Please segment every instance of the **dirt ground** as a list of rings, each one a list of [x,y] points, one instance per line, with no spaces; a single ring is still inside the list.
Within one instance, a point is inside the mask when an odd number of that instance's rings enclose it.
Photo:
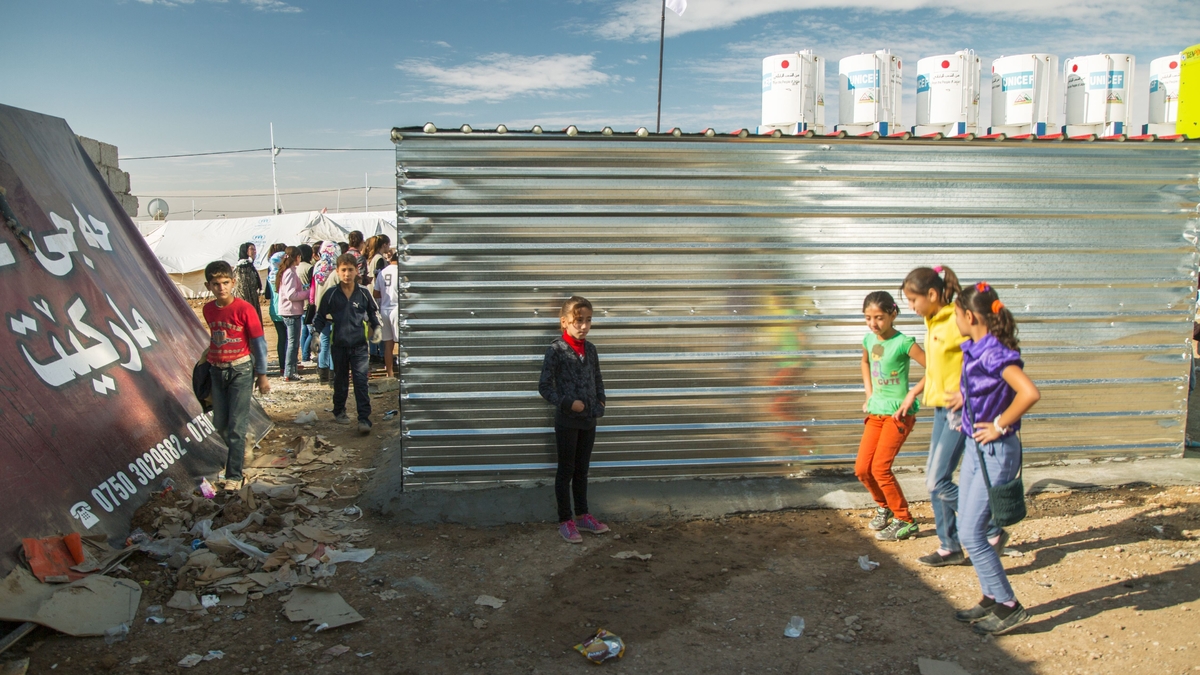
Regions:
[[[102,638],[71,638],[40,628],[0,657],[0,661],[30,658],[29,673],[181,672],[176,663],[187,654],[221,650],[225,657],[193,667],[195,673],[535,673],[594,672],[573,646],[602,626],[626,640],[625,658],[601,667],[631,673],[918,673],[918,657],[955,662],[969,673],[1107,674],[1200,672],[1200,488],[1135,485],[1109,491],[1046,493],[1029,499],[1030,516],[1015,527],[1004,564],[1020,598],[1034,618],[1008,636],[981,639],[951,617],[954,610],[972,606],[980,595],[972,567],[923,568],[914,559],[936,547],[929,504],[914,505],[921,532],[914,540],[888,544],[873,540],[864,511],[805,510],[743,514],[719,519],[612,522],[612,532],[572,546],[561,540],[550,522],[490,528],[403,525],[370,513],[353,525],[371,530],[360,546],[378,550],[366,564],[341,563],[330,583],[366,621],[316,634],[282,616],[281,592],[238,607],[216,607],[202,615],[167,609],[165,625],[144,623],[146,606],[166,603],[175,589],[172,572],[140,553],[127,562],[128,576],[144,585],[139,615],[127,639],[108,646]],[[365,439],[332,422],[328,390],[311,374],[298,384],[272,378],[273,393],[262,402],[279,426],[262,444],[260,454],[280,454],[283,443],[299,434],[319,434],[351,451],[352,461],[308,475],[312,483],[338,489],[318,503],[338,509],[353,503],[380,451],[394,441],[398,422],[380,418],[394,406],[395,392],[374,396],[376,431]],[[784,638],[783,629],[794,614],[807,623],[800,639]],[[291,423],[296,413],[315,409],[320,421],[305,428]],[[474,604],[482,593],[506,600],[499,610]],[[874,572],[860,570],[857,558],[864,554],[881,564]],[[652,554],[648,561],[612,557],[623,550]]]

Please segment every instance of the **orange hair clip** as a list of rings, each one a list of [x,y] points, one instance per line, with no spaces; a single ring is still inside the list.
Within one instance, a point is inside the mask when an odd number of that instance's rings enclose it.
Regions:
[[[984,281],[980,281],[975,286],[976,290],[980,293],[984,293],[991,290],[990,285]]]
[[[991,307],[992,314],[996,314],[1005,307],[1004,303],[1001,300],[997,299],[993,301]]]

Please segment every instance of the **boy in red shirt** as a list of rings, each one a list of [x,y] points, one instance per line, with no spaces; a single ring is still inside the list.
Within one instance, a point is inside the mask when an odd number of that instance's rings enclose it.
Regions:
[[[255,384],[264,396],[271,389],[267,377],[267,347],[258,313],[251,304],[233,294],[236,282],[231,266],[226,261],[215,261],[205,267],[206,287],[216,298],[203,306],[203,317],[212,335],[207,357],[211,372],[213,412],[213,423],[228,449],[224,480],[232,482],[241,482],[251,395]]]

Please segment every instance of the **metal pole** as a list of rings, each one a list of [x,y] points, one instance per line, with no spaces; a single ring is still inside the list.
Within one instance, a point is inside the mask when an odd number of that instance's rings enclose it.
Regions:
[[[368,194],[370,189],[369,182],[369,175],[365,171],[364,176],[364,213],[368,212]]]
[[[271,156],[272,164],[272,175],[274,198],[274,207],[273,214],[280,214],[280,207],[276,174],[276,161],[277,149],[275,146],[273,138],[273,123],[270,123]]]
[[[194,221],[196,212],[194,198],[192,201],[191,199],[192,207],[192,221],[193,219]]]
[[[338,188],[337,191],[337,201],[336,212],[340,214],[340,188]]]
[[[662,4],[660,20],[660,50],[659,67],[658,90],[657,112],[656,119],[656,133],[660,133],[661,121],[661,106],[663,73],[663,56],[665,36],[665,4],[666,0],[662,0]]]

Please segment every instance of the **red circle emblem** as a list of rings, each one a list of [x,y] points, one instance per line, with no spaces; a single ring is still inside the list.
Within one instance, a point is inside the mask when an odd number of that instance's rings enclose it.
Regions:
[[[1075,64],[1072,67],[1072,72],[1077,72],[1078,70],[1078,66],[1079,65]]]
[[[788,60],[783,60],[781,64],[782,69],[783,68],[788,68],[790,64]]]
[[[1172,61],[1169,65],[1169,69],[1175,69],[1178,67],[1178,63],[1176,61]]]
[[[943,60],[941,64],[941,67],[945,69],[949,67],[951,63],[947,60]]]

